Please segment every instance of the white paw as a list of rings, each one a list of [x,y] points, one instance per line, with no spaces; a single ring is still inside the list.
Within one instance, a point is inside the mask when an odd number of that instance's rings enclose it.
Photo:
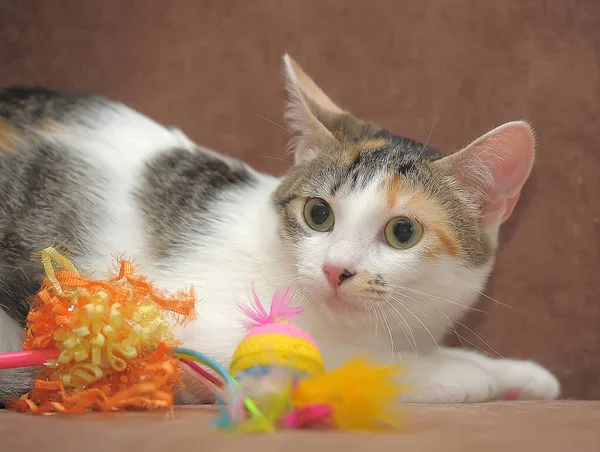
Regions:
[[[403,398],[407,402],[430,403],[458,403],[481,402],[496,400],[550,400],[558,398],[560,391],[560,385],[557,379],[547,370],[535,362],[503,359],[493,359],[465,351],[447,351],[442,354],[415,360],[408,367],[408,377],[405,382],[413,387]]]
[[[413,390],[403,396],[403,401],[410,403],[426,403],[433,404],[456,403],[474,403],[490,401],[495,399],[496,391],[494,384],[491,380],[486,382],[481,382],[470,386],[457,382],[453,383],[427,384],[414,387]]]
[[[495,399],[499,393],[495,379],[481,367],[475,363],[461,360],[443,363],[439,366],[420,366],[413,375],[413,379],[409,383],[411,389],[404,397],[404,402],[421,403],[470,403],[490,401]]]
[[[506,360],[495,360],[487,364],[487,370],[493,377],[496,382],[499,392],[499,398],[517,399],[526,400],[550,400],[557,399],[560,394],[560,383],[554,375],[537,363],[530,361]]]

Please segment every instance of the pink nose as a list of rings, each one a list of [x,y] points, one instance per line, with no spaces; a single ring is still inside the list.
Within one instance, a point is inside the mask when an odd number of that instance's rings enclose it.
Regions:
[[[328,264],[323,265],[323,270],[331,286],[335,288],[339,286],[346,280],[352,277],[356,273],[345,268],[339,266]]]

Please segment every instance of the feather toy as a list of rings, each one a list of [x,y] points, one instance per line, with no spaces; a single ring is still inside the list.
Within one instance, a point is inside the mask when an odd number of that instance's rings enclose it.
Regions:
[[[254,291],[251,306],[240,306],[248,318],[246,325],[250,330],[234,353],[230,368],[241,398],[252,403],[252,407],[247,416],[238,413],[237,423],[226,417],[221,418],[220,426],[243,432],[256,431],[272,431],[278,428],[335,428],[343,430],[366,430],[399,429],[403,427],[404,411],[400,404],[401,395],[409,389],[399,382],[404,372],[398,365],[376,365],[364,358],[356,358],[328,373],[316,343],[306,332],[289,323],[290,319],[303,313],[301,308],[291,306],[293,293],[289,289],[278,291],[274,294],[269,312],[264,308]]]

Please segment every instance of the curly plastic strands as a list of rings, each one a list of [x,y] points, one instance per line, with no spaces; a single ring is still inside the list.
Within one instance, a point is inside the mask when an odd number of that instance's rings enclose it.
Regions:
[[[70,260],[53,248],[48,248],[39,253],[46,274],[40,290],[32,301],[32,308],[27,320],[27,335],[23,349],[56,349],[59,356],[50,360],[37,377],[33,390],[15,403],[15,409],[38,413],[53,412],[76,413],[91,408],[103,411],[119,409],[158,409],[173,405],[173,387],[180,382],[181,373],[179,361],[171,354],[170,345],[174,339],[170,320],[183,324],[194,318],[195,297],[192,290],[173,296],[166,295],[143,277],[137,274],[130,260],[116,259],[118,274],[108,280],[95,280],[80,274]]]

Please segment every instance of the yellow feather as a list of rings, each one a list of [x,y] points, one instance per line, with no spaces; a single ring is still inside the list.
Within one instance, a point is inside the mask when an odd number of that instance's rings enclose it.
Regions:
[[[407,391],[408,387],[400,383],[400,378],[403,374],[402,366],[380,366],[369,363],[366,359],[355,358],[344,365],[330,372],[308,379],[304,379],[299,382],[292,395],[293,404],[297,409],[313,404],[321,404],[330,406],[333,410],[333,422],[335,427],[342,430],[370,430],[399,429],[403,427],[404,411],[401,405],[401,395]]]

